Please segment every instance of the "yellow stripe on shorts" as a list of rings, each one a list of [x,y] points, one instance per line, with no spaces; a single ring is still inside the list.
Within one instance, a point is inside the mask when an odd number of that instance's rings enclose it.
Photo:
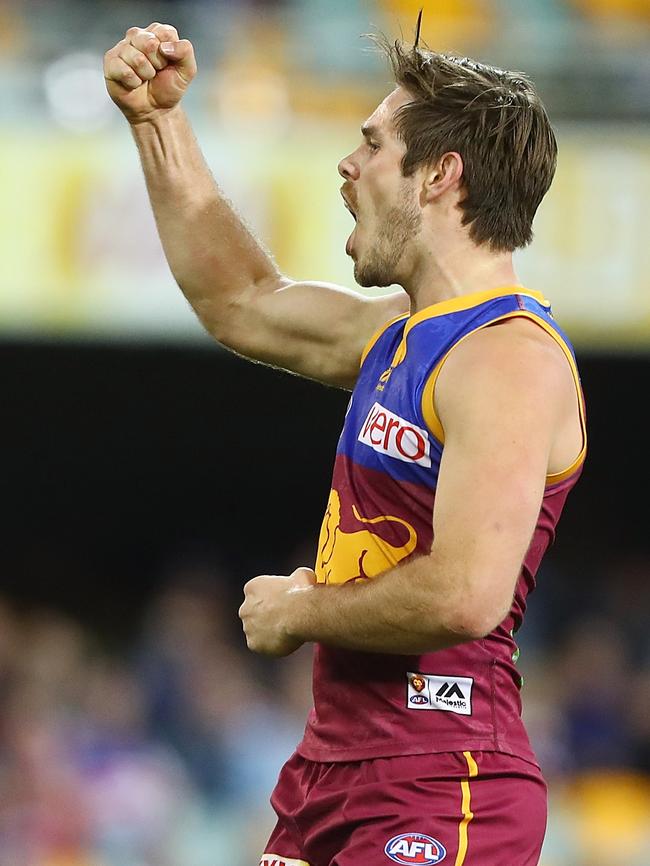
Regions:
[[[468,768],[468,778],[461,781],[462,803],[461,808],[463,817],[459,825],[459,838],[458,851],[454,866],[462,866],[465,860],[468,848],[468,826],[474,816],[471,810],[471,798],[470,779],[478,776],[478,767],[470,752],[463,752]]]

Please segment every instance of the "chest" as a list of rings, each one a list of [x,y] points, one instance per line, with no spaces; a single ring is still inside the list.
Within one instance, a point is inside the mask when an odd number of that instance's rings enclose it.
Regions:
[[[421,405],[429,365],[421,364],[407,354],[396,363],[395,356],[399,346],[398,333],[367,361],[360,375],[348,408],[338,450],[356,465],[369,469],[374,469],[395,479],[429,487],[435,486],[442,447],[428,429],[424,419]]]

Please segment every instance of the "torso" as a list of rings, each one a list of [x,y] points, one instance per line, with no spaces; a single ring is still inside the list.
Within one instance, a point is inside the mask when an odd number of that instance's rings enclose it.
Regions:
[[[319,582],[337,583],[372,578],[415,555],[428,554],[432,543],[432,515],[444,437],[434,406],[435,382],[443,361],[460,340],[484,327],[519,316],[533,321],[552,338],[552,351],[562,351],[573,374],[574,394],[581,400],[571,348],[540,296],[506,289],[445,302],[390,323],[369,345],[349,407],[336,456],[332,488],[321,532],[316,570]],[[502,751],[535,761],[521,720],[520,679],[515,666],[517,650],[513,634],[520,625],[540,560],[551,542],[565,499],[580,473],[585,448],[576,456],[575,426],[569,425],[554,449],[539,519],[517,583],[513,604],[507,619],[485,639],[418,656],[380,655],[316,646],[314,673],[314,706],[299,752],[312,760],[329,761],[459,750]]]

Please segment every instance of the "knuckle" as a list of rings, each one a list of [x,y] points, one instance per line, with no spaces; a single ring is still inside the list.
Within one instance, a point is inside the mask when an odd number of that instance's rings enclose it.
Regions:
[[[179,41],[179,35],[177,29],[171,25],[163,24],[156,25],[156,35],[162,40]]]
[[[116,80],[121,80],[124,76],[124,69],[121,62],[119,58],[112,58],[107,65],[106,70],[109,77]]]
[[[142,34],[133,40],[133,46],[138,50],[144,52],[157,49],[158,41],[154,34],[143,30]]]
[[[125,83],[134,88],[139,87],[143,83],[141,78],[132,69],[128,69],[124,74]]]

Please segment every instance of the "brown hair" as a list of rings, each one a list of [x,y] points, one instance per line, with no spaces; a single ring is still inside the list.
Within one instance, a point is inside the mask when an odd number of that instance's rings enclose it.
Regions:
[[[403,174],[410,177],[418,167],[431,164],[447,152],[457,151],[464,161],[463,181],[465,194],[460,205],[464,212],[462,223],[470,226],[470,237],[478,244],[488,243],[494,251],[511,251],[531,243],[533,217],[554,176],[557,159],[557,143],[546,111],[531,81],[522,74],[503,70],[463,57],[433,52],[416,44],[412,46],[380,37],[373,39],[390,61],[396,82],[414,98],[398,110],[394,118],[398,134],[408,148],[401,164]]]

